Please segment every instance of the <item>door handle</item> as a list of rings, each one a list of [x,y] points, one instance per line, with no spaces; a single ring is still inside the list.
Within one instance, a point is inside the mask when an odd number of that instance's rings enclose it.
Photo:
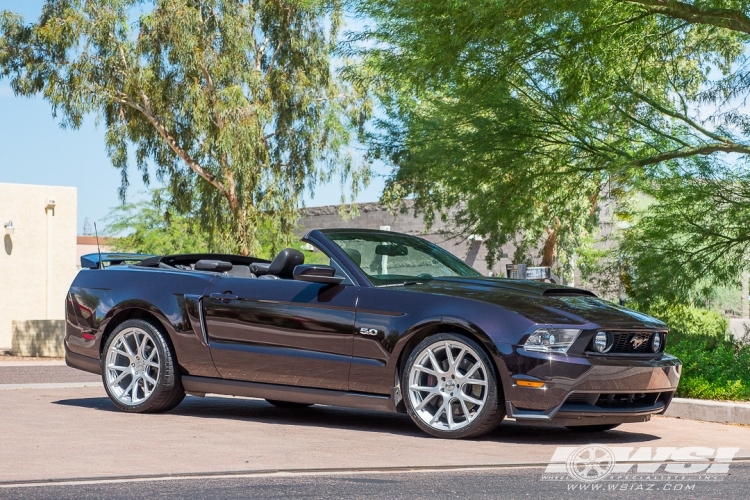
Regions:
[[[211,295],[210,293],[210,298],[215,300],[219,300],[223,302],[228,302],[232,300],[238,300],[239,296],[229,293],[212,293]]]

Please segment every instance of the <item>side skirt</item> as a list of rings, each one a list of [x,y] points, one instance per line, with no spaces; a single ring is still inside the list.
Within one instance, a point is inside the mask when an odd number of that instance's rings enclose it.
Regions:
[[[396,411],[392,398],[386,395],[340,391],[271,384],[182,375],[182,383],[186,392],[197,394],[218,394],[267,399],[310,404],[317,404],[392,412]]]

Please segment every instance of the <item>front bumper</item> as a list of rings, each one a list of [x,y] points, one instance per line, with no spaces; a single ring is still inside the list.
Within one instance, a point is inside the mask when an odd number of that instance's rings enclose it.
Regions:
[[[653,415],[665,413],[678,385],[681,371],[681,363],[677,358],[667,355],[653,359],[630,357],[581,356],[553,354],[549,355],[523,352],[524,357],[531,358],[520,365],[531,368],[513,373],[506,389],[506,410],[508,416],[524,423],[544,423],[556,425],[588,425],[647,421]],[[530,387],[517,384],[524,380],[544,381],[544,387]]]

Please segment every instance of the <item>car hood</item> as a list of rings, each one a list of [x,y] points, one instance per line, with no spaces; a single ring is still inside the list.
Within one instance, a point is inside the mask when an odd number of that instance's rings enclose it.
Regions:
[[[480,301],[500,306],[542,324],[572,324],[581,325],[593,323],[604,328],[663,329],[667,326],[657,319],[600,298],[590,291],[555,284],[524,280],[478,277],[476,278],[436,278],[424,283],[403,287],[406,289],[428,293],[453,296]]]

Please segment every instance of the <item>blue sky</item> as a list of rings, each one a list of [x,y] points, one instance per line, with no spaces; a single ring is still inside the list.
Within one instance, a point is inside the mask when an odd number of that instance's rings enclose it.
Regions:
[[[77,187],[78,193],[78,231],[82,232],[83,224],[86,217],[92,222],[101,221],[119,201],[120,172],[112,167],[105,150],[103,138],[104,128],[96,128],[92,117],[78,130],[64,130],[59,127],[59,121],[52,117],[50,106],[40,98],[23,98],[14,96],[7,80],[0,80],[0,182],[69,186]],[[20,14],[28,21],[37,20],[44,0],[0,0],[0,10],[10,10]],[[340,203],[341,189],[338,180],[334,179],[331,184],[318,187],[313,199],[308,193],[304,199],[307,206],[316,206]],[[146,189],[134,164],[129,173],[128,201],[136,201],[144,198]],[[376,175],[369,187],[361,191],[356,202],[376,201],[382,190],[384,182],[382,177]]]

